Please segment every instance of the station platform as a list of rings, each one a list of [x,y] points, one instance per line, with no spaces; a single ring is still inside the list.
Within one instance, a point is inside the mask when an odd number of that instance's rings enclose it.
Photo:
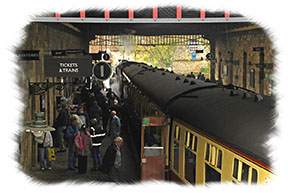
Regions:
[[[67,170],[68,150],[66,152],[56,153],[56,160],[52,162],[52,170],[41,171],[38,163],[31,169],[30,175],[33,179],[38,181],[42,183],[49,183],[74,182],[96,182],[102,183],[109,182],[109,178],[108,175],[104,174],[99,171],[89,171],[93,166],[91,155],[88,156],[88,165],[86,174],[78,174],[78,169],[72,170]],[[121,136],[124,140],[122,147],[122,164],[120,170],[120,183],[134,183],[139,182],[140,177],[139,168],[135,160],[135,156],[133,156],[132,151],[130,145],[129,137],[125,133]],[[105,152],[108,147],[112,142],[111,136],[106,136],[103,140],[100,150],[103,159]]]

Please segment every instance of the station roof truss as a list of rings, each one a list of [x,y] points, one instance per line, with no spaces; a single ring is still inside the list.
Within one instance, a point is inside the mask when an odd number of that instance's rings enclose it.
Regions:
[[[97,35],[96,34],[95,40],[91,40],[90,43],[91,46],[125,46],[128,41],[129,45],[153,46],[160,45],[164,45],[179,46],[186,45],[188,46],[191,41],[197,39],[197,45],[209,45],[209,40],[205,39],[203,35],[173,35],[151,36],[129,35]]]

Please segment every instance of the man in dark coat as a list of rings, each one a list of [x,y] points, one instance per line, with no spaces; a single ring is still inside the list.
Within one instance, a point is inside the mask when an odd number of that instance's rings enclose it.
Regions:
[[[123,139],[120,137],[116,137],[118,138],[115,138],[113,143],[109,146],[105,153],[102,166],[101,171],[102,172],[109,175],[109,179],[114,182],[119,182],[119,169],[121,165],[121,157],[122,157],[120,149],[123,143]]]
[[[98,104],[96,100],[92,102],[92,105],[89,112],[88,112],[90,120],[91,119],[96,118],[99,124],[100,122],[100,118],[102,115],[102,110],[100,106]]]
[[[59,110],[58,108],[59,112],[58,117],[57,117],[55,126],[56,126],[57,137],[59,149],[58,152],[63,152],[67,151],[65,150],[64,137],[64,133],[62,132],[66,132],[65,130],[66,128],[69,124],[69,117],[70,119],[69,111],[67,105],[67,99],[63,98],[61,100],[61,104]]]
[[[103,128],[106,132],[108,130],[106,129],[108,122],[109,118],[108,105],[107,98],[100,92],[96,95],[95,99],[96,97],[97,102],[100,107],[102,111],[102,118]],[[90,118],[91,120],[91,117]]]

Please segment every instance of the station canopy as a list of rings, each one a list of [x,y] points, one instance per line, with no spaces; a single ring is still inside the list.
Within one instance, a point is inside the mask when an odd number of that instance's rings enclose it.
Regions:
[[[34,17],[31,22],[43,22],[63,24],[72,30],[88,40],[94,39],[95,35],[145,35],[149,36],[162,35],[183,35],[200,34],[209,39],[212,37],[226,33],[258,29],[261,29],[261,27],[240,14],[227,11],[210,12],[202,9],[200,10],[191,9],[179,6],[170,7],[153,7],[135,10],[131,9],[121,10],[108,10],[110,9],[101,10],[97,9],[83,10],[77,12],[55,13]]]

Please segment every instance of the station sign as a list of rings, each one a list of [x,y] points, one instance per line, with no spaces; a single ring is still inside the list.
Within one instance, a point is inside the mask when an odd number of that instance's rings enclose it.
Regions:
[[[95,77],[101,80],[105,80],[109,78],[112,72],[111,65],[109,63],[103,62],[99,62],[97,63],[96,63],[92,70]]]
[[[39,60],[40,58],[39,50],[18,50],[17,49],[16,54],[20,60]]]
[[[52,50],[51,53],[52,51],[52,56],[66,56],[66,50]]]
[[[48,77],[84,77],[91,76],[92,72],[92,60],[91,56],[88,56],[76,58],[54,58],[50,56],[46,56],[44,60],[45,72],[45,76]]]

